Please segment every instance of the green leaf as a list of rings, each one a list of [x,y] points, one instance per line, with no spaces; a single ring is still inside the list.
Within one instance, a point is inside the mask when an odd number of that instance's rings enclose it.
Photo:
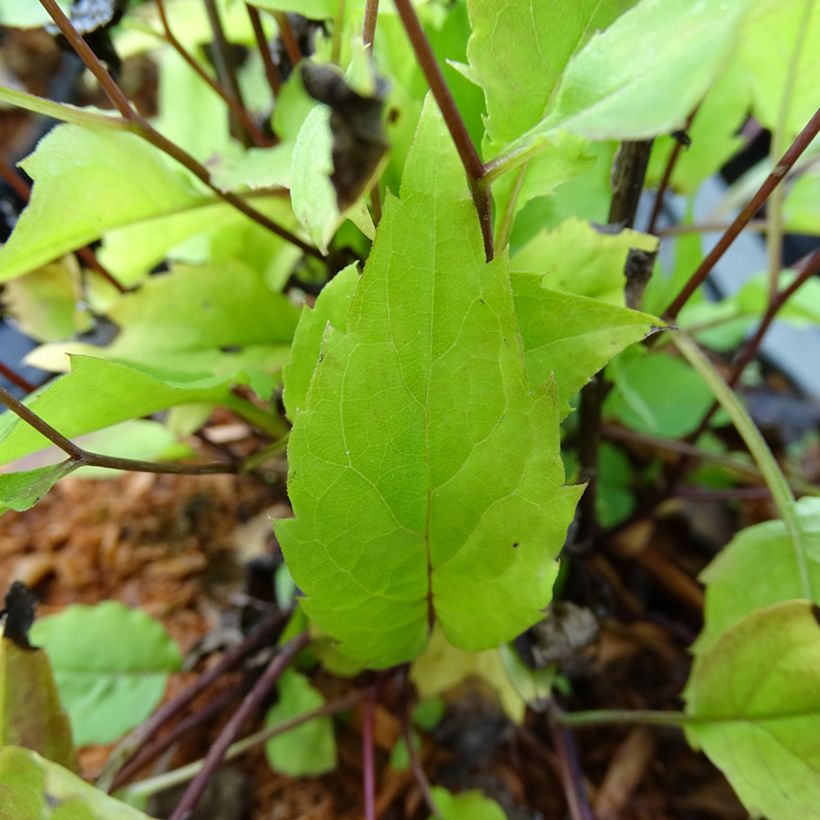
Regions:
[[[516,159],[505,164],[506,169],[521,164],[548,146],[554,131],[563,130],[592,139],[646,139],[682,126],[687,116],[704,94],[724,62],[735,39],[746,7],[746,2],[727,4],[721,0],[707,0],[694,4],[689,0],[642,0],[636,6],[622,15],[604,32],[595,34],[583,49],[572,58],[562,78],[550,113],[528,132],[509,146],[506,154]]]
[[[357,264],[353,263],[338,273],[323,289],[312,308],[304,306],[295,332],[289,361],[283,368],[284,391],[283,400],[289,419],[294,420],[300,409],[305,406],[310,382],[321,352],[322,339],[328,324],[340,332],[345,332],[347,315],[358,281]]]
[[[787,193],[784,205],[784,220],[790,231],[801,233],[820,234],[820,171],[807,171],[797,179]]]
[[[433,787],[431,791],[434,802],[443,820],[506,820],[506,816],[503,810],[495,801],[485,797],[479,791],[467,791],[454,795],[441,787]]]
[[[45,759],[35,752],[14,746],[0,747],[0,791],[2,802],[1,816],[9,820],[27,818],[59,818],[67,820],[151,820],[147,815],[105,794],[58,764]]]
[[[699,577],[706,586],[706,596],[704,616],[705,625],[695,645],[700,654],[711,646],[717,638],[748,614],[773,604],[801,597],[805,593],[790,534],[782,520],[773,520],[745,528],[739,532]],[[820,498],[805,497],[796,503],[796,512],[802,533],[806,562],[813,590],[820,590]],[[820,605],[820,595],[815,591],[814,602]]]
[[[273,187],[290,188],[292,160],[294,145],[290,142],[282,142],[271,148],[251,148],[236,156],[230,155],[218,158],[211,168],[212,181],[223,190],[228,191],[244,188],[252,190]]]
[[[598,468],[598,492],[596,496],[596,511],[600,524],[605,528],[613,527],[625,520],[634,510],[636,502],[633,490],[634,472],[627,456],[620,450],[605,442],[599,447]]]
[[[68,607],[59,614],[38,619],[31,630],[31,642],[43,646],[51,659],[61,698],[69,713],[77,744],[110,743],[144,720],[161,701],[169,674],[181,667],[181,658],[178,646],[167,634],[161,624],[139,610],[132,610],[117,602],[110,601],[93,606],[78,605]]]
[[[659,320],[644,314],[597,300],[546,289],[545,284],[550,277],[526,273],[513,273],[511,277],[528,378],[532,384],[545,384],[553,373],[557,384],[560,416],[566,416],[570,411],[569,399],[597,372],[611,359],[631,344],[644,338],[658,326]]]
[[[703,379],[683,360],[660,351],[651,352],[631,350],[630,355],[615,360],[611,366],[611,373],[616,389],[611,392],[604,403],[604,414],[642,432],[673,438],[687,435],[695,430],[714,401],[713,394]]]
[[[31,201],[22,214],[9,240],[0,250],[0,282],[32,270],[98,238],[111,229],[198,206],[208,197],[194,185],[191,177],[170,167],[158,150],[132,134],[63,125],[56,128],[40,141],[35,152],[19,165],[34,179]]]
[[[134,418],[139,418],[176,405],[197,402],[217,404],[228,399],[231,382],[224,378],[211,378],[181,383],[165,382],[122,364],[77,355],[72,360],[71,372],[52,381],[27,399],[26,404],[37,414],[68,437],[78,436]],[[0,416],[0,465],[51,446],[47,439],[8,410]]]
[[[0,473],[0,514],[9,510],[23,511],[32,507],[61,479],[76,470],[76,464],[69,462],[63,462],[59,464],[21,472]]]
[[[697,654],[686,691],[687,713],[695,722],[685,724],[689,741],[700,747],[723,772],[751,815],[764,815],[775,820],[802,820],[815,815],[820,796],[820,657],[820,627],[807,601],[788,601],[751,613],[734,625],[706,650]]]
[[[123,295],[107,312],[107,316],[120,330],[111,345],[102,347],[80,342],[65,342],[42,346],[30,355],[30,363],[48,370],[62,370],[69,364],[65,353],[92,355],[137,366],[162,378],[187,379],[218,375],[233,375],[249,369],[276,374],[287,355],[298,317],[298,309],[282,294],[272,292],[257,272],[243,265],[231,264],[218,267],[176,267],[167,273],[149,278],[136,292]]]
[[[292,187],[291,194],[294,213],[314,243],[322,253],[327,253],[328,244],[341,220],[335,191],[330,179],[334,167],[332,156],[332,135],[330,129],[331,108],[318,104],[307,116],[299,133],[293,150],[291,172]]]
[[[265,751],[268,762],[274,771],[294,777],[315,776],[331,771],[336,767],[336,749],[331,718],[323,715],[283,734],[272,738],[266,742]],[[279,683],[279,701],[268,711],[264,726],[271,728],[322,706],[326,702],[321,693],[313,687],[307,677],[291,668],[283,673]]]
[[[440,630],[434,630],[426,650],[410,667],[410,678],[421,698],[431,698],[442,694],[471,679],[480,681],[494,694],[506,714],[517,724],[522,723],[526,708],[526,703],[518,689],[511,681],[507,672],[501,648],[477,652],[460,649],[451,645]]]
[[[452,644],[473,650],[495,646],[538,620],[550,593],[556,570],[554,559],[562,545],[580,489],[563,487],[563,471],[558,452],[557,403],[552,387],[531,388],[526,380],[505,259],[485,264],[479,227],[461,164],[442,120],[428,100],[407,164],[399,200],[388,196],[372,252],[353,299],[345,333],[326,330],[321,360],[313,376],[305,408],[297,415],[289,446],[289,491],[296,519],[278,522],[277,533],[309,616],[340,641],[345,654],[381,668],[417,657],[427,642],[431,615],[437,618]]]
[[[39,753],[58,764],[74,770],[77,766],[69,719],[60,702],[49,658],[44,651],[20,646],[12,640],[4,636],[0,640],[0,725],[0,747],[21,746]]]
[[[545,287],[596,299],[623,307],[626,282],[625,268],[630,248],[652,253],[658,249],[658,240],[654,237],[628,228],[615,234],[604,233],[594,228],[589,222],[574,217],[566,220],[552,230],[543,230],[512,256],[510,265],[516,270],[543,274]]]
[[[101,129],[126,130],[130,127],[122,118],[92,107],[82,107],[56,102],[30,94],[21,90],[0,86],[0,101],[31,112],[78,125]]]

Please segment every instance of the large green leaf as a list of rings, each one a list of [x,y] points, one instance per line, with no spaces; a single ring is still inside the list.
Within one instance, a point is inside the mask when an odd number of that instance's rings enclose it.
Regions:
[[[228,399],[231,381],[216,377],[181,383],[166,382],[122,364],[84,356],[74,356],[71,372],[50,382],[26,401],[30,408],[66,436],[75,437],[134,418],[139,418],[177,405],[198,402],[215,404]],[[0,464],[8,463],[21,457],[47,448],[51,443],[42,435],[8,411],[0,416]]]
[[[511,278],[518,321],[523,342],[527,374],[532,384],[543,384],[554,374],[557,385],[560,415],[569,413],[569,399],[599,370],[629,345],[642,339],[661,323],[655,317],[597,300],[546,288],[549,276],[526,273],[513,273]]]
[[[315,776],[333,770],[336,765],[336,749],[331,717],[323,716],[309,721],[281,735],[274,737],[267,741],[265,751],[268,762],[275,771],[294,777]],[[307,677],[292,669],[288,669],[282,676],[278,685],[279,701],[268,711],[265,721],[266,727],[271,728],[322,706],[326,702],[321,693],[313,687]]]
[[[326,331],[321,360],[313,376],[305,407],[297,416],[289,446],[289,491],[296,519],[278,522],[277,531],[294,578],[305,594],[304,609],[353,657],[382,668],[416,657],[425,647],[433,618],[439,621],[452,644],[473,650],[497,645],[537,621],[550,596],[558,555],[580,488],[565,488],[558,450],[557,403],[553,387],[531,388],[526,379],[505,260],[484,263],[479,226],[461,165],[442,120],[428,100],[407,164],[399,201],[389,196],[372,251],[348,315],[346,332]]]
[[[686,692],[687,713],[697,721],[686,725],[688,737],[722,770],[752,816],[764,815],[774,820],[804,820],[817,814],[820,794],[820,626],[809,602],[793,600],[755,611],[736,623],[704,651],[697,654]]]
[[[145,719],[161,700],[170,672],[180,669],[181,659],[179,648],[158,622],[139,610],[132,610],[117,602],[110,601],[93,606],[78,605],[69,607],[57,615],[44,617],[36,621],[31,631],[32,643],[43,646],[51,659],[60,695],[69,713],[78,745],[112,742]]]
[[[58,764],[45,759],[35,752],[14,746],[0,747],[0,819],[5,820],[22,820],[28,818],[57,818],[64,820],[150,820],[147,815],[97,789]]]
[[[243,265],[233,264],[218,267],[176,267],[169,273],[149,278],[136,292],[123,295],[106,314],[120,330],[111,345],[100,347],[80,342],[65,342],[42,346],[30,356],[31,363],[49,370],[62,370],[68,365],[67,353],[92,355],[141,366],[145,370],[164,377],[188,379],[216,374],[233,375],[243,370],[256,369],[270,373],[278,371],[288,352],[298,316],[298,308],[282,295],[271,291],[258,273]]]
[[[681,127],[689,113],[704,94],[724,62],[734,41],[747,4],[741,1],[727,5],[723,0],[704,0],[695,4],[688,0],[643,0],[619,18],[605,31],[597,34],[571,60],[558,87],[554,104],[546,117],[510,146],[508,151],[517,157],[512,165],[523,163],[549,145],[553,132],[563,130],[592,139],[644,139]]]
[[[697,641],[698,653],[702,652],[731,626],[753,611],[776,603],[802,597],[803,585],[791,537],[783,520],[773,520],[742,529],[700,576],[706,587],[705,626]],[[797,501],[796,511],[803,536],[803,550],[816,603],[820,604],[820,499],[807,497]]]
[[[194,184],[191,177],[172,168],[157,150],[133,134],[86,128],[75,125],[62,125],[50,132],[21,166],[34,180],[32,197],[8,241],[0,250],[0,282],[31,270],[100,237],[108,230],[169,213],[174,213],[200,205],[207,195]]]

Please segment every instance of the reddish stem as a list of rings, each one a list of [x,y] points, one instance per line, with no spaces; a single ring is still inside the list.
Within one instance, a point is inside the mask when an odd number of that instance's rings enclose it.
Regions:
[[[369,691],[363,702],[362,743],[362,754],[364,809],[365,820],[376,820],[376,799],[375,776],[374,743],[374,726],[375,694]]]
[[[378,16],[379,0],[366,0],[362,37],[365,46],[369,46],[373,45]]]
[[[27,393],[30,393],[36,390],[36,386],[17,373],[1,361],[0,362],[0,373],[6,380]]]
[[[299,63],[303,56],[298,42],[289,21],[286,13],[280,12],[272,12],[279,28],[279,33],[291,64],[295,66]]]
[[[309,643],[309,636],[304,631],[286,644],[271,662],[223,729],[210,749],[204,761],[203,767],[186,788],[182,798],[172,814],[169,820],[187,820],[192,814],[213,774],[220,765],[231,744],[247,720],[258,711],[282,674],[296,656]]]
[[[663,314],[667,320],[673,321],[691,296],[703,282],[720,259],[743,229],[757,213],[797,160],[806,149],[820,130],[820,109],[818,109],[803,129],[746,206],[732,223],[677,296]]]
[[[267,81],[271,90],[272,98],[275,100],[279,93],[281,86],[281,80],[278,69],[273,60],[258,9],[250,3],[246,3],[246,9],[249,16],[257,46],[262,59]]]

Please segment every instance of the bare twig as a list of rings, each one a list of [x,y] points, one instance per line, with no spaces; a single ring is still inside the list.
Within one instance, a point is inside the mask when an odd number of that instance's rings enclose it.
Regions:
[[[362,38],[365,46],[369,46],[373,45],[378,16],[379,0],[366,0],[364,18]]]
[[[272,12],[279,29],[279,33],[287,54],[292,66],[296,66],[302,58],[302,54],[301,49],[293,31],[286,13],[282,12]]]
[[[281,87],[281,80],[278,69],[273,60],[270,48],[264,30],[258,9],[250,3],[246,2],[245,6],[250,19],[258,49],[262,59],[266,77],[274,101],[278,95]]]
[[[150,143],[184,166],[220,198],[263,227],[299,248],[307,255],[323,260],[323,255],[316,249],[251,206],[242,198],[232,193],[223,191],[212,182],[209,171],[192,156],[157,131],[135,110],[111,76],[54,0],[40,0],[56,25],[98,81],[103,91],[130,126],[130,130]]]
[[[374,751],[374,728],[375,694],[372,690],[365,698],[363,702],[362,741],[363,796],[365,820],[376,820],[375,768]]]
[[[185,48],[172,31],[165,7],[165,0],[157,0],[156,4],[166,40],[192,70],[225,102],[240,125],[252,138],[258,146],[268,146],[272,144],[265,136],[254,122],[246,108],[241,104],[241,98],[236,97],[213,79],[189,51]]]
[[[578,758],[578,752],[571,734],[558,718],[559,711],[551,699],[549,707],[550,727],[557,756],[561,780],[571,820],[596,820],[589,804]]]
[[[84,450],[62,434],[10,394],[7,390],[0,388],[0,402],[43,436],[68,455],[70,459],[79,462],[83,461],[87,454]]]
[[[99,788],[108,791],[112,783],[119,779],[118,770],[129,762],[155,733],[188,705],[195,697],[245,658],[269,642],[283,623],[289,613],[276,610],[268,615],[238,644],[225,653],[214,665],[205,672],[190,686],[176,697],[162,705],[152,716],[122,741],[110,756],[103,772],[97,784]]]
[[[668,158],[657,192],[647,228],[647,233],[655,234],[658,219],[663,208],[664,198],[670,182],[675,166],[684,146],[683,140],[675,139]],[[690,128],[699,108],[699,104],[690,114],[682,130],[685,134]]]
[[[0,375],[3,376],[6,380],[27,393],[30,393],[36,390],[36,386],[10,368],[1,361],[0,362]]]
[[[479,183],[484,175],[485,168],[467,130],[466,125],[457,107],[410,0],[395,0],[396,7],[419,63],[452,137],[469,180],[472,194],[481,227],[486,257],[491,260],[494,254],[492,233],[490,197],[487,188]]]
[[[664,312],[664,317],[671,321],[675,319],[680,311],[743,229],[757,213],[777,186],[820,131],[820,109],[818,109],[803,129],[746,206],[732,223],[709,254],[705,258],[681,291]]]
[[[189,784],[182,798],[172,814],[169,820],[187,820],[193,812],[214,772],[221,764],[232,742],[246,721],[260,708],[282,674],[295,657],[309,642],[309,635],[304,631],[287,643],[268,666],[216,739],[204,761],[202,768]]]

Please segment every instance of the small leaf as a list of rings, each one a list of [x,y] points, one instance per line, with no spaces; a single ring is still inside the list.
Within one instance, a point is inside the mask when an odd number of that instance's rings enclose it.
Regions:
[[[740,531],[699,577],[706,586],[705,625],[696,643],[698,653],[705,651],[726,630],[752,612],[776,603],[802,597],[803,587],[791,537],[783,520],[772,520],[746,528]],[[803,537],[804,551],[812,589],[815,590],[815,603],[820,604],[820,498],[804,497],[796,503],[796,512]]]
[[[11,820],[21,820],[25,818],[59,818],[83,820],[151,820],[147,815],[107,795],[56,763],[48,761],[35,752],[12,746],[0,747],[0,791],[2,795],[2,817]]]
[[[506,820],[506,816],[503,810],[495,801],[485,797],[479,791],[467,791],[454,795],[441,787],[433,787],[431,791],[434,802],[443,820]]]
[[[32,593],[20,582],[14,582],[5,598],[5,621],[0,646],[0,746],[22,746],[42,754],[46,758],[71,769],[77,769],[69,719],[60,702],[50,662],[47,653],[30,645],[27,634],[33,620],[36,602]]]
[[[187,382],[165,382],[124,365],[84,356],[77,356],[72,359],[72,371],[50,382],[26,401],[27,406],[66,436],[75,437],[134,418],[139,418],[176,405],[197,402],[217,404],[229,395],[230,380],[214,377]],[[0,416],[0,464],[9,463],[21,457],[47,448],[52,444],[42,435],[9,411]]]
[[[117,602],[110,601],[94,606],[79,605],[68,607],[59,614],[38,619],[31,632],[32,641],[43,646],[52,662],[61,698],[69,713],[78,745],[112,742],[145,719],[162,699],[169,673],[180,668],[181,658],[178,646],[159,623],[141,611],[132,610]]]
[[[61,479],[74,471],[78,467],[74,462],[66,461],[55,465],[20,472],[0,473],[0,514],[8,510],[23,511],[32,507]]]
[[[216,267],[177,266],[167,273],[149,279],[135,292],[122,295],[107,312],[107,318],[120,329],[113,342],[104,347],[78,342],[60,342],[38,348],[27,360],[36,366],[61,370],[70,363],[65,353],[91,355],[138,366],[162,378],[189,379],[221,374],[232,375],[251,369],[276,374],[284,360],[296,325],[298,310],[285,296],[271,291],[257,272],[239,263]]]
[[[758,610],[738,621],[704,651],[697,654],[685,695],[688,713],[696,722],[686,724],[687,735],[693,745],[699,746],[724,773],[749,812],[778,820],[804,820],[815,815],[820,798],[820,659],[820,628],[808,601],[791,600]]]
[[[292,777],[315,776],[333,770],[336,766],[336,750],[331,717],[319,717],[267,741],[265,748],[267,760],[275,771]],[[271,728],[322,706],[326,702],[321,693],[313,687],[307,677],[292,669],[287,669],[279,681],[279,701],[268,711],[265,721],[266,727]]]
[[[328,324],[338,331],[345,332],[347,315],[358,280],[357,264],[353,263],[340,271],[323,289],[312,308],[304,307],[293,337],[290,359],[283,369],[284,390],[283,398],[289,419],[294,420],[300,408],[305,406],[310,381],[320,356],[323,335]]]
[[[560,416],[566,416],[570,410],[569,399],[616,355],[633,343],[642,340],[660,324],[654,317],[593,299],[546,289],[547,276],[513,273],[511,277],[517,315],[523,343],[527,374],[532,384],[545,384],[553,373],[557,384]]]
[[[190,175],[171,167],[160,152],[133,134],[80,127],[76,125],[61,125],[41,140],[35,151],[19,165],[34,179],[31,201],[23,212],[9,240],[0,250],[0,282],[34,269],[98,238],[111,229],[186,210],[201,204],[209,196],[197,186]]]

